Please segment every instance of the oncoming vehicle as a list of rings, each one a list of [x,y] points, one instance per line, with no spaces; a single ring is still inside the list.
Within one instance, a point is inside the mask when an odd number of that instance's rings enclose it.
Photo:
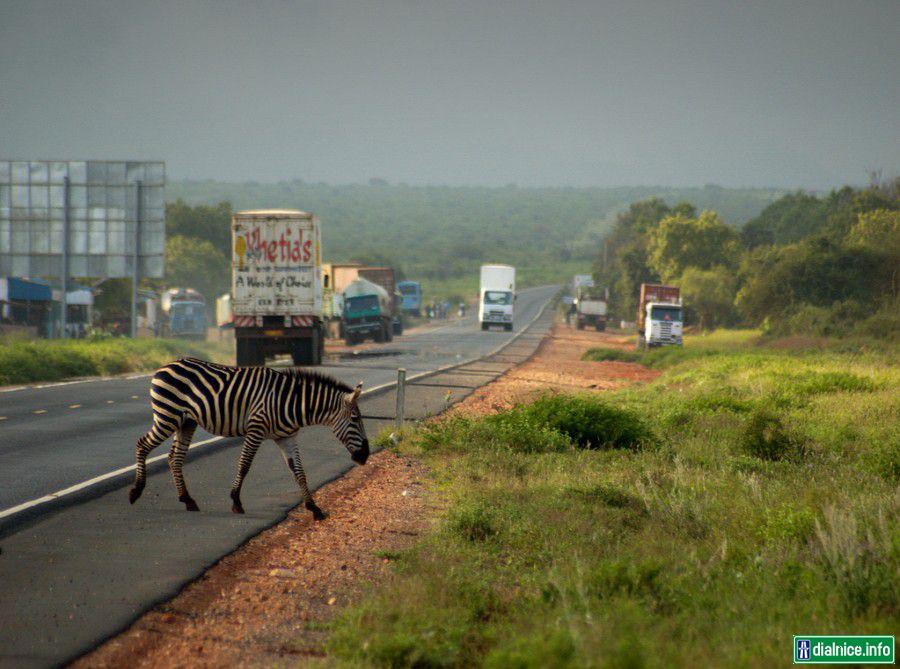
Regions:
[[[682,307],[679,287],[654,284],[641,284],[641,288],[638,315],[638,348],[647,348],[668,345],[682,345],[683,321]]]
[[[347,345],[352,345],[370,337],[377,342],[391,341],[393,337],[393,299],[380,285],[365,279],[357,279],[349,284],[344,291],[342,326],[344,340]]]
[[[190,288],[174,288],[166,291],[161,295],[160,306],[163,313],[162,332],[164,336],[205,339],[207,334],[207,319],[205,298],[197,291]]]
[[[404,313],[418,317],[421,315],[422,299],[422,292],[419,282],[413,281],[402,281],[397,284],[397,288],[402,296],[402,303],[401,308]]]
[[[491,325],[502,325],[505,330],[509,331],[513,330],[515,293],[515,268],[507,265],[482,265],[481,270],[479,305],[478,315],[482,330],[488,330]]]

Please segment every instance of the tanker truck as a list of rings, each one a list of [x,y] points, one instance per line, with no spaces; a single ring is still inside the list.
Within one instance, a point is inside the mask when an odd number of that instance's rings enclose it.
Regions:
[[[369,280],[361,278],[350,283],[344,290],[343,297],[342,331],[346,345],[353,345],[370,337],[377,342],[391,341],[393,337],[394,297],[381,286]]]

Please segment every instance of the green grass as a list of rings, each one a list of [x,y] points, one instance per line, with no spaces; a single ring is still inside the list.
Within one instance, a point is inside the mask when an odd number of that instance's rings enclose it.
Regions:
[[[195,356],[220,362],[233,362],[233,342],[201,342],[173,339],[148,339],[104,338],[79,340],[0,340],[0,385],[60,380],[74,377],[116,374],[154,369],[181,356]]]
[[[781,349],[746,333],[722,333],[689,340],[683,350],[662,354],[653,362],[665,371],[656,381],[602,396],[544,395],[536,404],[478,420],[452,419],[407,434],[398,448],[424,459],[432,471],[431,494],[441,512],[434,530],[395,561],[393,573],[332,624],[328,660],[335,664],[406,667],[554,667],[783,666],[790,663],[792,634],[895,633],[900,625],[900,494],[900,370],[895,352],[833,346]],[[596,436],[630,435],[620,442]]]

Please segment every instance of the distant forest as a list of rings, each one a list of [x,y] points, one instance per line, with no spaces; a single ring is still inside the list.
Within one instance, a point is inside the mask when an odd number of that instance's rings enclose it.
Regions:
[[[228,257],[227,211],[256,208],[296,208],[316,213],[323,222],[323,246],[326,260],[393,264],[407,277],[421,280],[437,293],[467,292],[481,262],[507,262],[519,268],[522,284],[564,281],[573,270],[589,271],[604,237],[613,229],[617,215],[636,201],[657,197],[670,204],[687,200],[700,209],[714,209],[729,226],[739,227],[786,193],[779,189],[728,189],[712,185],[700,188],[625,187],[621,188],[489,188],[392,185],[377,179],[366,185],[331,185],[296,181],[273,184],[178,181],[167,184],[168,215],[167,234],[210,242]],[[191,254],[183,242],[168,265],[182,283],[191,279],[188,267],[173,267],[172,262]],[[209,292],[226,289],[226,285],[208,287]]]

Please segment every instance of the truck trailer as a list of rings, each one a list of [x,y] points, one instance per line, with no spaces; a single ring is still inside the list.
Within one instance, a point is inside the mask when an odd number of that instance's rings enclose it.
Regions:
[[[637,318],[638,336],[638,348],[647,348],[668,345],[682,345],[683,321],[680,288],[676,286],[653,284],[641,284]]]
[[[576,323],[577,329],[581,330],[589,326],[593,326],[597,331],[601,331],[605,330],[607,314],[607,305],[606,301],[594,298],[586,294],[576,300],[575,304],[576,308]]]
[[[505,330],[509,331],[513,330],[514,316],[515,290],[515,268],[507,265],[483,265],[481,269],[479,299],[479,319],[482,330],[488,330],[491,325],[502,325]]]
[[[323,296],[321,265],[321,233],[319,219],[312,214],[300,210],[272,210],[239,211],[232,218],[232,306],[238,366],[264,365],[267,355],[290,354],[295,365],[321,365],[324,349]]]

